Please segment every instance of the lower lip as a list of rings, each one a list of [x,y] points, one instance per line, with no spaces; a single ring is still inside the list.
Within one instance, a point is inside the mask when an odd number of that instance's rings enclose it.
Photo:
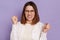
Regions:
[[[27,16],[30,18],[31,18],[31,16]]]

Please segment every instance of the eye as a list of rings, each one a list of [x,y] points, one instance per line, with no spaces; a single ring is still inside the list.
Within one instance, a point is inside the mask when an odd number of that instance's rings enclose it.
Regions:
[[[34,10],[29,11],[32,12],[34,12]]]
[[[29,10],[25,10],[25,12],[29,12]]]
[[[25,10],[25,12],[34,12],[34,10]]]

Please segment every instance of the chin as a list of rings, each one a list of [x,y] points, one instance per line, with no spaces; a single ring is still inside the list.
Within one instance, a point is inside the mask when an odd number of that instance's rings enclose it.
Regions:
[[[28,19],[30,21],[34,19]]]
[[[28,20],[31,21],[31,19]]]

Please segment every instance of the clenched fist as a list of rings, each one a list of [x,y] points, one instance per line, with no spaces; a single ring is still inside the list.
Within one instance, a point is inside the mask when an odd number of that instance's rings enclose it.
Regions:
[[[50,28],[50,24],[46,23],[43,28],[43,32],[47,32]]]
[[[12,18],[12,22],[13,24],[17,24],[18,20],[17,16],[13,16]]]

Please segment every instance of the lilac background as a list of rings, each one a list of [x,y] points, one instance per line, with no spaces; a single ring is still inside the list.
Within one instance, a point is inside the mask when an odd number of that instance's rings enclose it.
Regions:
[[[60,0],[31,0],[34,1],[37,5],[38,9],[41,21],[42,22],[44,23],[48,22],[51,26],[50,32],[49,30],[47,37],[48,37],[48,40],[60,40],[60,30],[59,32],[60,28],[60,18],[59,20],[60,14]],[[11,17],[15,15],[16,17],[17,15],[19,20],[20,20],[21,14],[24,4],[28,1],[31,1],[29,0],[0,0],[0,40],[9,40],[10,38],[11,26],[12,26]]]

